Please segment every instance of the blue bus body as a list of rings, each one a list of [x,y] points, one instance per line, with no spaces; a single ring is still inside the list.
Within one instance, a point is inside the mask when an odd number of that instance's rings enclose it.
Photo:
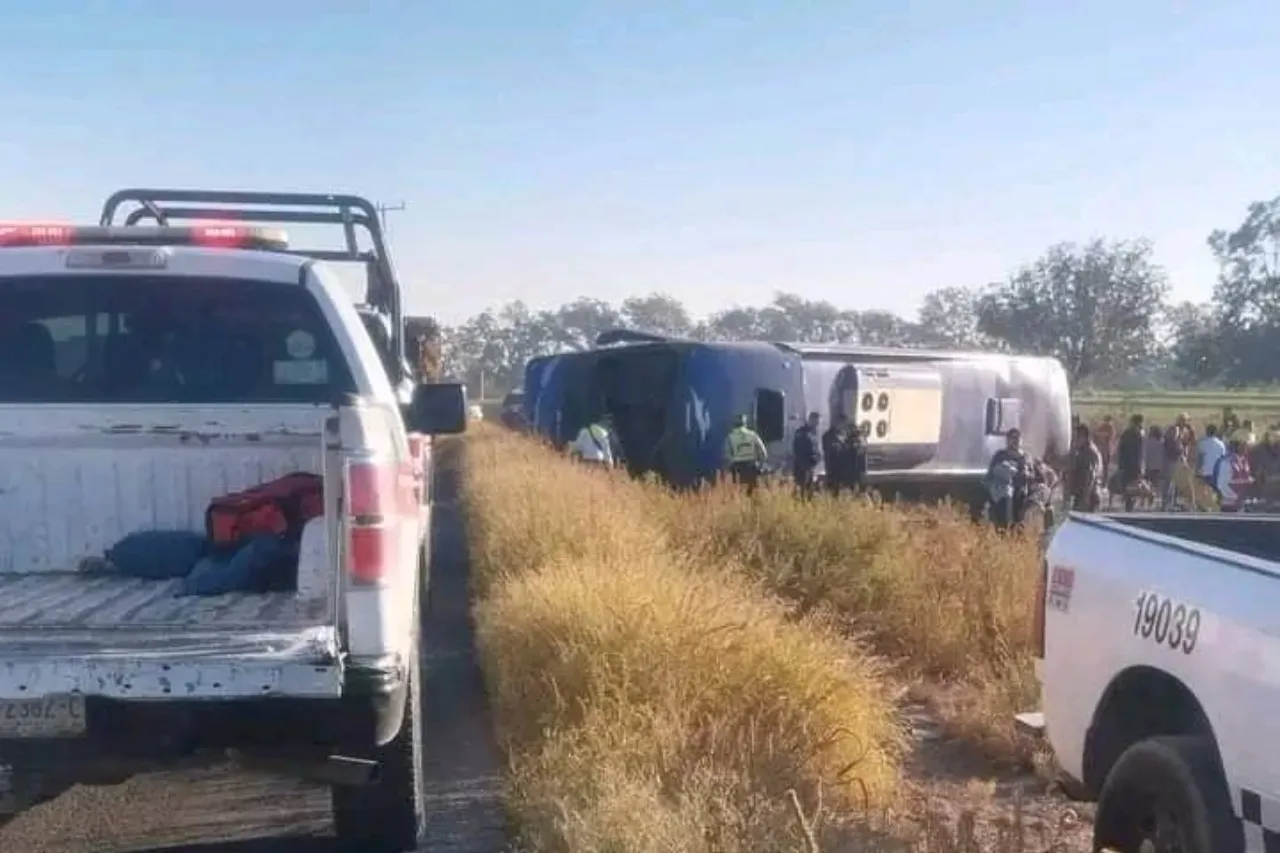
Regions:
[[[531,429],[559,446],[569,443],[593,416],[610,411],[629,467],[636,474],[655,472],[674,485],[692,485],[713,478],[722,466],[723,443],[736,415],[746,414],[768,446],[771,467],[788,469],[792,437],[809,412],[818,412],[824,430],[837,416],[852,418],[867,434],[869,482],[891,490],[970,497],[1008,429],[1018,426],[1031,453],[1060,458],[1069,448],[1070,406],[1066,375],[1056,360],[980,353],[948,353],[923,350],[753,342],[712,343],[680,340],[645,339],[533,359],[526,367],[524,387],[525,416]]]

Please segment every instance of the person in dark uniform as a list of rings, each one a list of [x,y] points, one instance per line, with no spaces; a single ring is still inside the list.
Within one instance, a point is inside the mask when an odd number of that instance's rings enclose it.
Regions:
[[[819,430],[820,416],[819,412],[810,412],[806,424],[797,429],[794,435],[792,452],[793,460],[793,475],[797,495],[805,500],[811,498],[815,492],[817,466],[821,459]]]
[[[1135,506],[1139,484],[1145,473],[1144,444],[1145,440],[1144,420],[1142,414],[1135,414],[1117,442],[1117,477],[1119,489],[1123,498],[1123,504],[1126,512],[1132,511]]]
[[[842,490],[856,491],[862,484],[865,476],[866,464],[865,442],[861,433],[847,417],[840,415],[822,437],[823,454],[826,461],[827,487],[832,496],[838,496]]]
[[[825,488],[833,495],[838,494],[839,472],[839,445],[842,439],[839,428],[845,419],[843,414],[836,414],[828,428],[821,434],[821,449],[825,470]]]
[[[867,471],[867,455],[866,434],[850,422],[844,426],[847,436],[841,448],[845,459],[840,467],[844,473],[844,486],[854,492],[861,490],[864,484]]]
[[[847,461],[847,456],[844,452],[844,445],[848,438],[847,419],[843,414],[838,414],[821,438],[822,452],[825,463],[825,484],[828,491],[832,496],[838,496],[846,478],[843,466]]]

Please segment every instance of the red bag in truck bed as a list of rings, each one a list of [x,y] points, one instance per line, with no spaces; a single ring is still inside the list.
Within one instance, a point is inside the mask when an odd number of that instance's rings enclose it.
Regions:
[[[297,538],[308,521],[324,514],[323,479],[315,474],[299,472],[287,475],[242,491],[215,498],[206,511],[206,536],[215,547],[238,546],[252,536],[266,534]]]

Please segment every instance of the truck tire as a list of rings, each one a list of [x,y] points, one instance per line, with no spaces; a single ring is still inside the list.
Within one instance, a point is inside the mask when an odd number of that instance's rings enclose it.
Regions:
[[[370,784],[361,786],[331,786],[331,805],[335,832],[341,849],[366,853],[404,853],[416,850],[421,845],[425,815],[423,782],[422,701],[422,682],[418,642],[416,638],[410,669],[405,712],[400,730],[394,739],[373,751],[371,757],[379,763],[378,778]]]
[[[1156,850],[1176,850],[1185,853],[1244,853],[1243,828],[1233,809],[1227,783],[1215,745],[1210,738],[1201,736],[1162,736],[1143,740],[1126,749],[1107,776],[1099,798],[1095,821],[1093,851],[1109,849],[1123,853],[1138,853],[1144,841],[1153,841]]]

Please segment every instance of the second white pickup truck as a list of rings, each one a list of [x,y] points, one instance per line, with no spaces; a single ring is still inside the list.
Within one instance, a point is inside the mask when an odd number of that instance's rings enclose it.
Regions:
[[[419,604],[427,558],[423,475],[430,446],[410,435],[460,432],[465,426],[465,395],[460,385],[422,385],[404,406],[350,298],[324,263],[288,251],[279,232],[237,226],[83,227],[0,226],[0,782],[0,816],[29,806],[75,783],[113,783],[137,772],[174,766],[198,755],[234,750],[330,783],[336,834],[354,849],[385,852],[414,849],[423,824]],[[323,508],[302,530],[295,582],[282,589],[239,589],[211,595],[181,595],[182,579],[141,577],[104,570],[104,555],[123,537],[139,531],[203,531],[212,500],[299,471],[323,480]]]
[[[1019,717],[1025,727],[1044,730],[1063,771],[1083,796],[1097,799],[1095,847],[1137,853],[1148,839],[1159,850],[1205,853],[1280,852],[1280,592],[1280,517],[1174,514],[1072,515],[1060,527],[1047,550],[1042,587],[1041,679],[1043,712]]]

